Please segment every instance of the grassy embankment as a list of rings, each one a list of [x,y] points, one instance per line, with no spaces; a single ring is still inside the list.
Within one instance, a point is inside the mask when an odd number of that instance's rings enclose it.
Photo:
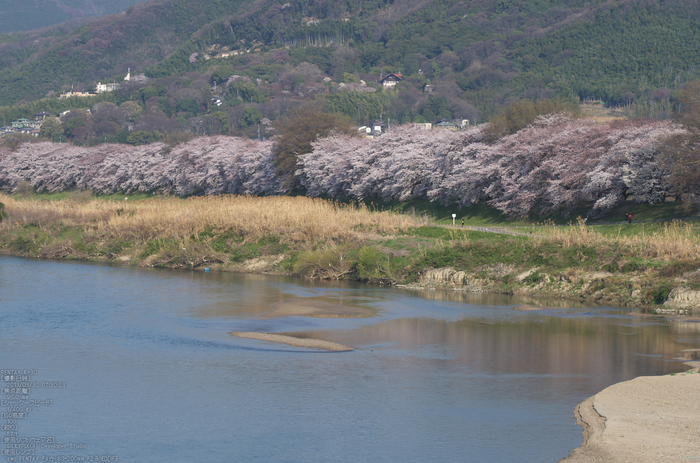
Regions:
[[[0,249],[3,253],[33,257],[120,262],[131,265],[296,274],[308,278],[348,278],[377,283],[431,286],[455,286],[468,290],[572,297],[620,305],[651,305],[663,303],[673,287],[700,290],[700,225],[675,223],[555,226],[518,223],[527,236],[512,236],[440,227],[427,220],[420,205],[412,205],[414,214],[402,214],[302,197],[196,197],[185,199],[132,195],[126,201],[123,195],[95,198],[84,192],[66,194],[17,196],[0,195],[8,216],[0,224]],[[500,215],[486,207],[455,212],[467,217],[467,225],[508,225]],[[647,215],[685,215],[666,206],[666,212],[647,208]],[[435,208],[438,221],[452,221],[448,212]],[[632,212],[638,218],[645,218],[641,208]]]

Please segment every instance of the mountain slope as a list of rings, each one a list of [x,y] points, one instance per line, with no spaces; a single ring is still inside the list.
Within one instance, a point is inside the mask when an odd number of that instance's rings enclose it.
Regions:
[[[191,72],[213,72],[219,67],[246,68],[254,58],[265,81],[272,84],[279,76],[268,67],[275,62],[274,51],[289,55],[292,65],[309,62],[337,81],[352,73],[357,80],[389,72],[403,72],[404,108],[384,108],[402,120],[414,120],[427,103],[424,85],[430,82],[434,106],[427,115],[471,116],[480,113],[482,118],[500,106],[518,98],[601,99],[612,105],[637,105],[650,114],[667,114],[673,89],[699,76],[700,51],[700,0],[504,0],[500,1],[410,0],[285,1],[281,0],[154,0],[133,6],[123,14],[105,17],[72,30],[59,29],[0,36],[0,105],[40,97],[63,86],[123,77],[127,67],[146,71],[150,77],[159,78]],[[219,50],[242,51],[252,58],[200,59]]]
[[[21,98],[37,99],[54,90],[59,90],[62,85],[94,82],[100,80],[106,81],[125,74],[129,67],[137,69],[159,62],[172,53],[197,30],[219,15],[235,11],[241,2],[237,0],[222,0],[217,2],[172,0],[164,2],[151,2],[134,5],[123,13],[104,17],[69,31],[63,31],[56,27],[46,31],[39,31],[2,37],[5,43],[0,43],[0,104],[14,103]]]
[[[94,17],[117,13],[144,0],[0,0],[0,33],[24,31],[43,28],[76,18]]]

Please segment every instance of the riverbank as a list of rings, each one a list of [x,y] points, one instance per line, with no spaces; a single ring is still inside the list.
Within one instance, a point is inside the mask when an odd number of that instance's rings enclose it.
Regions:
[[[691,314],[700,302],[700,225],[674,223],[622,228],[577,226],[525,226],[514,235],[432,226],[425,216],[374,211],[363,205],[351,205],[304,197],[243,197],[229,196],[180,198],[149,196],[100,199],[82,191],[53,200],[0,195],[8,216],[0,223],[0,249],[2,253],[30,257],[111,262],[134,266],[259,273],[291,274],[310,279],[351,279],[375,284],[526,295],[548,298],[573,299],[608,305],[646,307],[663,313]]]
[[[693,368],[684,373],[658,377],[640,377],[611,386],[583,402],[576,409],[577,423],[583,427],[583,444],[561,463],[635,463],[682,462],[700,458],[700,383],[700,362],[693,362]]]

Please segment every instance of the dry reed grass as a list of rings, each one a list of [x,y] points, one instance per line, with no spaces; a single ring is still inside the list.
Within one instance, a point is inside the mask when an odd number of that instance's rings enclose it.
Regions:
[[[144,242],[156,238],[188,239],[208,230],[219,232],[234,230],[248,241],[256,241],[268,235],[280,236],[284,240],[295,242],[343,242],[359,238],[363,233],[393,234],[411,227],[423,225],[415,218],[393,213],[372,211],[363,206],[357,207],[320,199],[304,197],[256,197],[236,196],[196,197],[185,199],[174,198],[119,202],[94,199],[75,201],[28,201],[0,194],[0,202],[5,203],[8,219],[0,225],[0,231],[32,224],[44,228],[58,223],[93,229],[121,239],[136,239]]]
[[[554,240],[561,242],[565,247],[576,246],[585,246],[598,248],[611,247],[621,247],[629,250],[631,257],[639,257],[659,259],[665,261],[697,259],[700,255],[700,228],[697,224],[674,221],[666,224],[654,231],[646,231],[642,229],[639,233],[630,236],[626,236],[619,233],[615,235],[608,235],[597,232],[594,227],[588,227],[581,222],[576,226],[559,227],[555,226],[544,226],[537,229],[537,233],[541,239]]]
[[[122,206],[118,203],[112,203],[105,201],[89,201],[85,200],[79,201],[30,201],[6,195],[0,193],[0,202],[4,203],[9,216],[0,225],[1,229],[7,229],[29,225],[36,225],[40,227],[46,227],[59,222],[68,225],[94,226],[100,221],[105,221],[116,214],[116,210]]]
[[[197,239],[201,233],[210,230],[218,234],[232,229],[247,242],[257,241],[266,236],[279,236],[282,241],[337,244],[364,240],[368,234],[396,234],[409,228],[427,225],[414,216],[372,211],[362,205],[358,207],[321,199],[304,197],[263,197],[229,196],[153,199],[137,201],[109,201],[81,195],[69,200],[53,201],[36,201],[0,194],[0,202],[4,203],[8,216],[0,225],[0,233],[32,224],[47,229],[57,225],[81,227],[106,236],[143,242],[158,238],[173,238],[177,240]],[[631,236],[603,234],[581,222],[576,226],[557,226],[547,225],[534,227],[532,236],[536,239],[557,241],[566,246],[587,246],[603,250],[610,247],[623,248],[633,257],[653,258],[667,261],[696,259],[700,254],[700,225],[678,222],[669,223],[652,231],[643,231]]]

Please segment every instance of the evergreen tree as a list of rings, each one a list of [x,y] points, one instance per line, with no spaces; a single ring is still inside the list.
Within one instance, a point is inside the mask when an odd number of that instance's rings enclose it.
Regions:
[[[276,168],[276,174],[281,179],[283,187],[289,192],[299,190],[301,187],[297,173],[299,156],[313,151],[312,145],[317,139],[326,137],[333,133],[340,134],[357,135],[357,131],[350,119],[345,116],[334,113],[325,113],[309,107],[296,110],[278,125],[280,133],[275,140],[273,147],[273,157]]]

